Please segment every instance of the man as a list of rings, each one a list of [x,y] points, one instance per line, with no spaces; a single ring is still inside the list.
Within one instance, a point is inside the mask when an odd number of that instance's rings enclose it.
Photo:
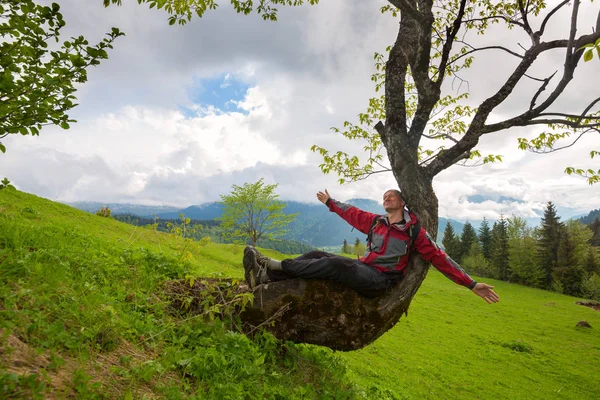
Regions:
[[[492,286],[474,281],[462,268],[442,251],[420,225],[415,214],[409,211],[400,191],[392,189],[384,192],[383,205],[387,215],[379,215],[363,211],[351,205],[342,203],[332,199],[327,190],[317,193],[317,198],[351,225],[368,236],[367,241],[367,250],[362,258],[356,260],[320,251],[312,251],[294,259],[279,261],[266,257],[251,246],[246,247],[243,261],[246,280],[251,288],[258,284],[298,277],[303,278],[329,279],[344,284],[366,297],[375,297],[384,293],[389,288],[404,277],[404,271],[407,265],[411,251],[417,251],[425,260],[430,262],[447,277],[456,283],[469,288],[488,303],[497,303],[499,299]]]

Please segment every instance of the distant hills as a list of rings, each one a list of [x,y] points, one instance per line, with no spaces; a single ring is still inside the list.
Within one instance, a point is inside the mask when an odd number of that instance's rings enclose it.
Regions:
[[[590,213],[586,216],[580,218],[577,220],[584,224],[588,224],[592,223],[595,219],[596,218],[600,218],[600,209],[597,209],[590,211]]]
[[[152,217],[155,215],[172,212],[176,212],[180,208],[168,206],[151,206],[132,204],[114,203],[86,202],[81,201],[79,202],[66,203],[78,209],[92,213],[94,213],[103,207],[109,207],[112,213],[119,214],[131,214],[146,217]]]
[[[330,212],[327,207],[319,203],[307,203],[292,201],[287,201],[284,211],[289,214],[298,213],[297,217],[290,225],[287,234],[284,239],[305,243],[316,247],[341,246],[345,239],[350,245],[357,239],[365,241],[365,235],[353,228],[335,214]],[[104,206],[108,206],[114,214],[131,214],[143,217],[157,217],[161,219],[178,219],[181,213],[194,220],[214,220],[222,215],[222,205],[215,202],[192,206],[182,209],[166,206],[145,206],[130,204],[87,202],[70,203],[73,207],[93,213]],[[375,201],[367,199],[351,199],[346,202],[366,211],[380,214],[384,213],[382,205]],[[444,218],[439,218],[438,241],[441,241],[446,224],[448,220]],[[451,225],[458,234],[462,232],[464,224],[458,221],[450,220]]]

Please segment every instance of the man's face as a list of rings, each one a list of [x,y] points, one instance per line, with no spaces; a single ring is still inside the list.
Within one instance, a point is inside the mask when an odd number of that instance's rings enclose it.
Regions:
[[[403,209],[405,203],[396,192],[392,191],[387,191],[389,192],[384,193],[383,200],[383,206],[386,212],[391,212],[395,211],[399,209]]]

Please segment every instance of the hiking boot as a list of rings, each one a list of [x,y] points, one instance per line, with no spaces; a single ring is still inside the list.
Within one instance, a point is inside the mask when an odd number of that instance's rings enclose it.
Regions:
[[[254,251],[257,264],[259,265],[261,269],[265,269],[269,268],[269,264],[270,258],[262,254],[255,248],[253,248]]]
[[[246,246],[244,251],[243,264],[245,272],[245,279],[249,286],[252,290],[256,285],[258,265],[256,259],[256,255],[252,246]]]
[[[245,271],[245,278],[250,288],[253,289],[257,285],[264,283],[269,282],[267,271],[269,258],[260,253],[252,246],[245,246],[243,263]]]
[[[282,270],[281,263],[280,261],[273,259],[262,254],[255,248],[254,247],[254,251],[256,255],[256,260],[258,265],[265,270],[267,269],[274,270]]]

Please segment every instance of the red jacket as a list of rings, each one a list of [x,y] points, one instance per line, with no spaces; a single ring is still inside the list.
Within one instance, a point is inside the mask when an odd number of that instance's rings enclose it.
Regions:
[[[425,229],[420,228],[418,233],[414,234],[413,246],[410,246],[410,238],[408,232],[411,226],[415,226],[417,218],[414,213],[405,211],[405,224],[394,223],[390,225],[387,216],[370,213],[359,209],[353,206],[331,199],[326,203],[331,212],[335,212],[351,225],[363,233],[368,235],[376,219],[378,220],[371,233],[364,256],[359,259],[363,262],[375,268],[381,272],[394,270],[399,271],[404,271],[408,263],[410,253],[413,248],[427,261],[431,262],[437,269],[454,282],[472,289],[476,283],[458,264],[444,253],[430,236]]]

